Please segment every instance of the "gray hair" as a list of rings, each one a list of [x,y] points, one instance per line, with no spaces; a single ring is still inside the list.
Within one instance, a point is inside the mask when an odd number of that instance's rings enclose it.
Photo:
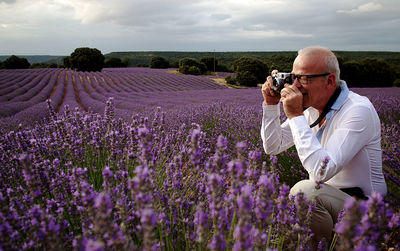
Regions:
[[[330,50],[326,48],[318,46],[311,46],[305,48],[298,51],[298,55],[304,54],[305,55],[317,54],[324,57],[326,72],[333,73],[336,77],[336,81],[335,83],[338,87],[340,84],[340,71],[339,64],[337,58],[334,53]]]

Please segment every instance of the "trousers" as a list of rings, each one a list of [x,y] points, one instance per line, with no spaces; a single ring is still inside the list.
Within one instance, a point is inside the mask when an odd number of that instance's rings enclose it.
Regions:
[[[311,225],[310,227],[314,235],[311,241],[310,246],[311,250],[316,250],[320,241],[321,241],[324,237],[329,244],[334,226],[337,222],[338,215],[344,208],[344,204],[347,199],[352,197],[339,189],[326,184],[320,184],[320,188],[316,190],[316,182],[309,180],[302,180],[293,186],[290,191],[290,195],[295,195],[300,192],[303,192],[305,196],[308,200],[315,200],[316,204],[311,216]]]

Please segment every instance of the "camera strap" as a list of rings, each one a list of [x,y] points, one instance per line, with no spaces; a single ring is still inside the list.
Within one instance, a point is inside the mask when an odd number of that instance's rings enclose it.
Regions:
[[[341,92],[341,88],[342,87],[338,86],[333,94],[328,101],[322,112],[315,122],[310,125],[310,128],[312,128],[319,124],[323,119],[326,115],[331,109],[332,106],[339,96]]]

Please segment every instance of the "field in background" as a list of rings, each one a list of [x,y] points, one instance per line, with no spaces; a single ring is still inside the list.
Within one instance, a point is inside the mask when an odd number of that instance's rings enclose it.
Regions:
[[[61,69],[38,69],[16,70],[0,70],[0,118],[4,118],[2,128],[14,128],[19,124],[30,124],[46,117],[45,99],[51,99],[56,112],[63,112],[66,104],[72,110],[78,110],[103,113],[106,101],[110,97],[114,97],[116,108],[116,113],[126,119],[135,114],[160,106],[167,108],[177,107],[183,103],[208,103],[218,99],[218,94],[215,98],[209,93],[213,90],[222,90],[228,88],[211,79],[217,77],[221,78],[227,74],[223,74],[215,76],[197,76],[173,74],[166,70],[143,68],[123,68],[119,69],[112,68],[97,72],[77,72]]]

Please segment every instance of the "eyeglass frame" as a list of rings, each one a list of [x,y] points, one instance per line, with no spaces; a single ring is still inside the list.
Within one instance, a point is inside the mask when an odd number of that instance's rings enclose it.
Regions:
[[[300,84],[304,85],[308,84],[310,79],[318,77],[327,76],[331,74],[332,73],[315,74],[309,74],[311,75],[303,74],[297,75],[292,73],[291,76],[292,74],[293,84],[296,79],[297,79]],[[302,81],[301,79],[304,75],[307,79],[306,78],[306,83],[302,83],[301,81]]]

